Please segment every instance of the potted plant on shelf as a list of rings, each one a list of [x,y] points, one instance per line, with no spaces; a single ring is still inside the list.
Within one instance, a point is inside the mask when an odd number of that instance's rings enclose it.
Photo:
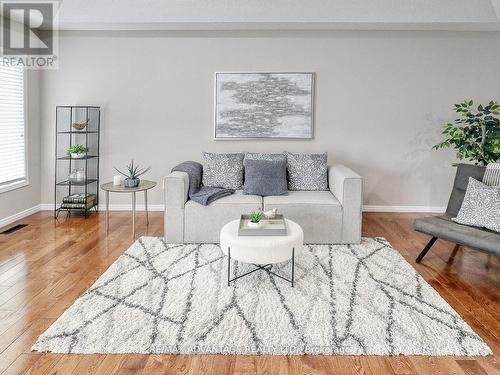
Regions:
[[[248,222],[248,226],[252,228],[257,228],[261,227],[262,223],[262,221],[261,221],[264,216],[264,213],[261,211],[255,211],[250,213],[250,221]]]
[[[115,170],[125,177],[124,183],[124,187],[128,187],[130,188],[139,186],[140,181],[139,177],[149,171],[152,167],[142,168],[141,169],[140,165],[134,165],[134,161],[132,159],[131,164],[127,165],[126,170],[127,168],[127,174],[121,171],[115,167]]]
[[[88,147],[78,144],[71,146],[67,151],[67,153],[71,158],[76,159],[80,159],[84,158],[89,150]]]
[[[476,164],[486,165],[492,162],[498,162],[500,159],[500,104],[492,100],[486,106],[480,105],[474,110],[472,100],[466,101],[460,103],[454,104],[454,110],[461,116],[453,122],[444,125],[444,129],[442,133],[445,137],[444,141],[434,146],[435,150],[443,148],[452,147],[457,150],[457,158],[460,160],[467,160],[472,161]]]

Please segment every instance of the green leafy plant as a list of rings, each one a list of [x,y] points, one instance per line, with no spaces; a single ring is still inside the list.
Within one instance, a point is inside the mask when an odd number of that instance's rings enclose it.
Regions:
[[[69,148],[68,147],[67,153],[68,155],[73,154],[79,154],[86,153],[89,151],[88,147],[78,144],[74,145]]]
[[[130,164],[126,166],[126,168],[127,172],[125,173],[121,171],[115,167],[114,169],[118,172],[124,176],[129,179],[136,179],[147,172],[151,169],[151,167],[143,168],[141,168],[139,164],[135,165],[133,159]]]
[[[264,215],[263,212],[259,211],[255,211],[250,213],[250,221],[253,223],[259,223],[262,219]]]
[[[454,111],[461,116],[453,122],[445,124],[442,134],[446,137],[443,141],[432,148],[436,150],[451,147],[455,148],[457,152],[457,158],[460,160],[468,160],[473,161],[477,164],[481,164],[486,165],[491,162],[496,162],[500,160],[500,121],[498,116],[500,115],[500,106],[497,102],[492,100],[486,106],[480,105],[473,109],[473,100],[465,101],[461,103],[454,104]]]

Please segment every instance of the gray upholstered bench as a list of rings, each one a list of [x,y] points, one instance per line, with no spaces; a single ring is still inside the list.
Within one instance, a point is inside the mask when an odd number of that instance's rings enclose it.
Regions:
[[[416,220],[415,225],[415,230],[432,236],[432,238],[417,257],[415,262],[419,263],[427,253],[438,238],[476,249],[491,254],[500,255],[500,233],[495,232],[482,228],[468,226],[456,223],[451,220],[452,217],[456,217],[463,201],[468,182],[469,176],[482,181],[486,167],[464,164],[459,164],[455,178],[452,192],[448,204],[445,215],[441,216],[428,217]]]

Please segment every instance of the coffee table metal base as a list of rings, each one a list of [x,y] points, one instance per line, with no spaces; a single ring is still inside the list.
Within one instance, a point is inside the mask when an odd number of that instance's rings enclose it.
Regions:
[[[252,270],[241,275],[235,277],[231,280],[231,250],[229,246],[228,251],[228,264],[227,285],[230,286],[230,283],[235,281],[256,271],[260,270],[264,270],[270,274],[282,279],[290,283],[293,288],[294,286],[294,248],[292,248],[291,269],[291,280],[284,277],[271,271],[272,264],[261,265],[253,264],[256,268]]]

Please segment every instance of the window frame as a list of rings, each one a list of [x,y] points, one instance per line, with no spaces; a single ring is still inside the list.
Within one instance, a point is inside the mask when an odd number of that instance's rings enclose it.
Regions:
[[[24,159],[25,179],[23,180],[11,183],[0,183],[0,194],[10,191],[29,186],[29,180],[28,145],[28,94],[28,74],[26,68],[23,71],[23,84],[24,118]]]

